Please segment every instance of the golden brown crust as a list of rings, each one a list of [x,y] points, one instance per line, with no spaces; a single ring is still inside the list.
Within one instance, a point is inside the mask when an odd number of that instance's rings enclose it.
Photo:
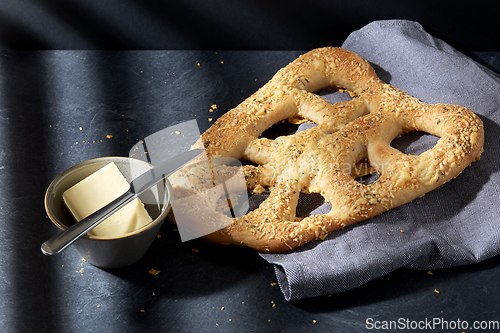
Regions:
[[[224,156],[250,160],[260,166],[244,166],[249,188],[270,187],[271,193],[259,208],[238,219],[233,224],[205,237],[209,241],[222,244],[244,245],[263,252],[280,252],[290,250],[310,241],[323,238],[332,231],[372,217],[423,195],[455,177],[481,154],[484,138],[482,121],[468,109],[457,105],[440,104],[432,105],[426,104],[379,80],[369,63],[354,53],[338,48],[327,47],[310,51],[276,73],[268,83],[235,108],[222,116],[202,136],[196,146],[204,146],[209,157]],[[424,131],[440,138],[433,148],[417,156],[405,154],[390,146],[391,140],[408,131]],[[295,217],[295,209],[300,191],[308,193],[321,193],[327,202],[332,204],[331,212],[323,215],[314,215],[300,220]],[[275,140],[259,139],[260,135],[272,125],[286,119],[304,119],[314,122],[317,126],[290,136],[280,137]],[[364,185],[354,180],[352,171],[357,163],[365,157],[381,177],[372,184]],[[353,98],[350,102],[331,104],[319,96],[309,93],[326,88],[333,88],[347,90]]]

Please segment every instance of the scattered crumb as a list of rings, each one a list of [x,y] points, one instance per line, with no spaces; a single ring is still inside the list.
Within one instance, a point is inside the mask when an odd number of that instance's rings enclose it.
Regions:
[[[232,321],[232,319],[229,319],[229,321]]]
[[[211,122],[212,122],[213,119],[212,118],[208,118],[208,121]]]
[[[222,311],[226,308],[224,307],[225,306],[221,307],[221,311]]]
[[[143,313],[146,311],[143,309],[141,309],[140,312]]]
[[[434,289],[434,292],[437,294],[441,293],[436,289]]]
[[[160,273],[160,272],[159,270],[151,269],[149,270],[149,274],[156,276],[156,275]]]
[[[278,284],[276,283],[270,283],[271,286],[276,286]]]
[[[213,111],[217,109],[217,105],[216,104],[212,104],[210,110],[209,108],[209,112],[215,112]]]
[[[88,261],[84,258],[82,258],[83,263],[84,262],[86,262]]]
[[[161,235],[159,234],[158,233],[156,237],[158,238],[161,238]]]
[[[432,270],[431,272],[430,270],[426,272],[426,274],[431,275],[433,275]]]
[[[312,320],[314,321],[312,322],[316,324],[318,322],[316,320]]]
[[[182,133],[179,131],[175,131],[175,135],[176,134],[178,135]]]
[[[97,305],[97,308],[100,308],[101,306],[102,305]]]
[[[405,232],[403,231],[405,230],[400,230],[401,233]]]
[[[201,64],[199,63],[197,63],[197,66],[201,66]]]
[[[190,249],[194,252],[197,252],[195,253],[199,252],[199,249],[194,248]]]
[[[219,62],[222,64],[225,62],[221,61]]]
[[[113,138],[113,135],[108,135],[110,134],[106,135],[106,138],[109,139]]]
[[[81,127],[79,127],[80,132],[83,128]]]
[[[265,191],[264,187],[263,187],[259,184],[257,184],[253,190],[252,193],[257,194],[261,194]]]

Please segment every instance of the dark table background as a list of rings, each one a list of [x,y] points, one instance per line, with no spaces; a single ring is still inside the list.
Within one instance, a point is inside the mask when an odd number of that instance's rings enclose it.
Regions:
[[[476,321],[500,320],[500,258],[494,258],[476,265],[426,272],[402,269],[346,293],[293,302],[286,302],[277,285],[273,267],[250,249],[210,245],[201,240],[181,243],[173,224],[167,221],[145,257],[135,264],[122,269],[104,270],[90,266],[71,248],[56,256],[44,258],[39,246],[57,231],[46,216],[43,205],[44,192],[53,178],[71,165],[100,156],[126,156],[137,141],[169,126],[187,120],[196,119],[202,132],[210,126],[209,117],[214,119],[238,104],[261,86],[279,69],[308,49],[326,45],[340,45],[350,32],[375,19],[404,18],[419,21],[433,33],[494,70],[500,71],[500,43],[495,30],[496,1],[471,4],[460,0],[452,7],[428,1],[410,1],[391,6],[388,1],[375,2],[353,1],[348,3],[313,1],[307,6],[300,2],[243,2],[237,6],[219,0],[210,4],[199,1],[158,2],[113,1],[106,4],[80,1],[9,1],[0,2],[0,91],[0,315],[0,332],[137,332],[141,331],[182,332],[366,332],[366,320],[427,320],[467,321],[470,327]],[[154,276],[147,272],[153,268],[161,272]],[[208,112],[213,103],[219,107],[214,112]]]

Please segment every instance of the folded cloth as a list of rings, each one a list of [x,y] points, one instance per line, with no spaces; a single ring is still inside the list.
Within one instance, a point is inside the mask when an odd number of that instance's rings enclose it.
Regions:
[[[500,212],[498,205],[500,186],[498,133],[500,133],[500,79],[496,74],[482,67],[449,45],[427,33],[419,23],[401,20],[375,21],[351,34],[341,47],[358,54],[370,62],[382,80],[427,103],[447,103],[465,106],[480,116],[484,123],[485,131],[485,145],[481,160],[474,162],[456,178],[421,198],[375,217],[332,233],[323,241],[311,242],[291,252],[279,254],[260,254],[263,258],[274,265],[278,281],[285,298],[290,301],[324,295],[340,293],[362,285],[402,267],[418,270],[428,270],[476,263],[500,254]],[[398,143],[405,152],[415,154],[432,147],[437,139],[429,135],[405,135],[409,140]],[[325,203],[311,213],[323,213],[329,211]]]

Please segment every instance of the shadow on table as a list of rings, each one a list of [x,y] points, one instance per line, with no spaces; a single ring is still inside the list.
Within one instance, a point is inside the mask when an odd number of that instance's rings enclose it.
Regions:
[[[185,242],[181,242],[176,226],[167,220],[159,233],[160,237],[154,240],[153,245],[142,259],[135,264],[119,269],[108,270],[108,272],[118,277],[137,285],[146,285],[155,291],[157,295],[180,298],[194,296],[198,297],[209,295],[228,289],[242,281],[259,275],[263,265],[268,265],[254,250],[244,247],[213,245],[202,239],[196,239]],[[138,271],[147,272],[152,269],[161,272],[156,275],[137,274]]]

